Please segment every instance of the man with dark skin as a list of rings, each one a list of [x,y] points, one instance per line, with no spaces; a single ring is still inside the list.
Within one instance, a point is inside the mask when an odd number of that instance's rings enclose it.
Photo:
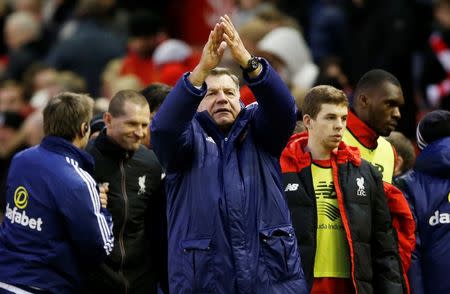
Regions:
[[[408,204],[401,192],[391,184],[395,168],[396,152],[394,148],[383,136],[388,136],[396,127],[401,117],[400,108],[404,103],[403,91],[397,78],[390,73],[380,69],[374,69],[364,74],[356,86],[352,104],[348,114],[347,128],[342,139],[347,145],[359,147],[362,158],[372,163],[379,171],[383,177],[385,191],[394,227],[397,232],[399,251],[403,268],[403,273],[406,273],[411,261],[411,255],[415,242],[414,232],[415,228],[414,220]],[[404,274],[405,281],[408,282],[405,274]]]

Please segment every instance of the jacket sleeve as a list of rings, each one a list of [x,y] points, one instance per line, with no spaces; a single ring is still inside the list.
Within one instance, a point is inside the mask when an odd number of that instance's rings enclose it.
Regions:
[[[101,207],[98,189],[94,180],[89,174],[81,169],[77,169],[78,173],[82,180],[82,184],[78,184],[77,187],[66,187],[65,193],[56,199],[58,207],[64,217],[66,226],[72,242],[76,245],[77,251],[83,259],[82,263],[95,263],[99,262],[105,257],[111,253],[114,243],[114,239],[112,229],[112,218],[108,211]]]
[[[415,221],[407,200],[401,191],[396,187],[388,183],[383,182],[386,197],[392,220],[392,224],[395,230],[398,242],[398,249],[401,260],[404,279],[409,293],[409,280],[407,274],[411,264],[411,256],[415,246],[416,241],[415,238]]]
[[[420,235],[416,224],[415,231],[415,247],[412,253],[410,266],[408,272],[408,277],[410,285],[411,293],[416,294],[425,294],[422,269],[421,252],[422,245]],[[410,207],[411,212],[417,223],[417,217],[414,205],[413,197],[408,193],[408,189],[406,184],[404,180],[401,180],[399,185],[402,191],[404,196],[408,202]]]
[[[374,286],[374,293],[407,293],[407,287],[404,282],[401,263],[398,251],[398,244],[396,238],[394,229],[391,223],[391,217],[387,202],[381,177],[372,167],[370,167],[374,178],[376,182],[374,192],[372,196],[372,218],[373,222],[372,233],[373,238],[372,245],[372,257],[374,277],[373,276]]]
[[[244,74],[244,79],[252,91],[256,98],[258,103],[258,107],[255,112],[253,123],[253,127],[255,132],[255,139],[266,150],[273,155],[279,157],[295,127],[296,121],[296,104],[288,88],[275,71],[266,60],[262,59],[263,70],[257,78],[251,80],[248,75]]]
[[[161,164],[169,171],[175,167],[175,164],[180,165],[190,158],[190,153],[192,152],[193,138],[192,126],[191,122],[195,115],[199,104],[206,92],[206,84],[203,84],[202,88],[198,89],[191,84],[187,78],[189,73],[186,73],[178,82],[166,98],[151,123],[151,135],[153,148]]]

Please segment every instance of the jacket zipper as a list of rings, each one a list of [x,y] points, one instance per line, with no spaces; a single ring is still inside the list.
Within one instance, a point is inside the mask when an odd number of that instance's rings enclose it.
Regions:
[[[122,193],[124,204],[124,212],[123,223],[119,233],[119,244],[121,256],[121,259],[119,271],[119,275],[123,280],[125,288],[125,292],[123,293],[127,294],[128,293],[129,283],[123,273],[123,268],[124,260],[126,255],[124,243],[124,234],[126,223],[128,216],[128,199],[126,191],[126,176],[124,166],[124,160],[121,160],[120,164],[121,178],[121,183]]]

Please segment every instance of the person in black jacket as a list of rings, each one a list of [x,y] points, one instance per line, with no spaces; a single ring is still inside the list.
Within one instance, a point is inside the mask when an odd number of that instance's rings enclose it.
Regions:
[[[384,191],[381,174],[368,162],[362,159],[357,148],[348,146],[342,140],[348,113],[348,101],[344,93],[331,86],[316,86],[307,93],[302,109],[304,124],[309,131],[293,135],[282,154],[281,161],[285,191],[302,258],[304,272],[311,293],[406,293],[396,239]]]
[[[100,267],[90,270],[88,291],[94,293],[156,293],[158,280],[165,275],[157,272],[162,268],[159,264],[161,231],[159,227],[161,214],[159,209],[162,197],[162,187],[161,183],[162,169],[154,153],[141,144],[142,140],[147,136],[150,119],[150,113],[149,106],[145,98],[140,93],[129,90],[118,91],[112,99],[108,111],[102,116],[106,126],[95,140],[90,142],[86,150],[95,157],[95,179],[100,183],[109,183],[109,188],[107,209],[112,213],[114,226],[115,248],[107,260]]]

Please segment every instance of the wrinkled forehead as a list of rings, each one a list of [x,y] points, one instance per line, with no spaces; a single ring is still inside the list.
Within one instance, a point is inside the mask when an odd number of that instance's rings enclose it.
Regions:
[[[207,90],[228,89],[233,89],[239,91],[239,86],[233,79],[230,75],[226,74],[221,74],[219,75],[211,75],[206,78],[205,82],[207,86]]]

